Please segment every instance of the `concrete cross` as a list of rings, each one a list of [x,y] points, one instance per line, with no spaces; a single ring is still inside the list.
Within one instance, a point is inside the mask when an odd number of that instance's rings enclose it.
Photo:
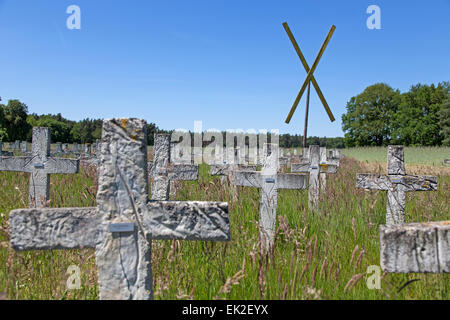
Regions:
[[[61,142],[57,142],[56,145],[56,149],[57,147],[56,153],[57,155],[61,155],[63,152],[62,148],[62,144]]]
[[[235,171],[233,174],[234,178],[233,183],[238,186],[255,187],[261,189],[260,212],[260,227],[261,243],[267,251],[273,245],[276,225],[277,195],[279,189],[306,189],[306,176],[294,174],[277,174],[278,170],[278,145],[274,144],[270,144],[271,153],[267,155],[264,161],[262,170],[261,172],[251,171]],[[264,148],[269,149],[269,143]]]
[[[148,163],[151,167],[149,169],[150,176],[152,180],[151,195],[151,200],[169,200],[172,188],[176,187],[170,182],[181,181],[187,181],[198,180],[198,165],[186,164],[175,164],[171,162],[170,155],[170,134],[155,134],[154,139],[154,157],[153,162]]]
[[[388,175],[370,174],[357,174],[356,183],[356,187],[359,188],[387,191],[386,225],[403,224],[405,220],[405,204],[406,192],[419,191],[432,191],[437,190],[437,178],[433,176],[418,176],[406,175],[404,160],[404,151],[403,146],[398,146],[388,145],[387,166]]]
[[[50,156],[50,133],[48,128],[34,127],[33,131],[32,152],[31,156],[17,157],[0,157],[0,171],[7,171],[30,172],[29,203],[29,207],[45,207],[49,197],[49,184],[50,174],[74,174],[78,172],[79,168],[79,161],[74,159],[65,159],[55,158]]]
[[[27,143],[26,141],[22,141],[21,146],[21,152],[24,154],[26,154],[27,150]]]
[[[90,143],[86,143],[85,146],[85,152],[84,150],[85,156],[86,158],[90,158],[91,150],[91,145]]]
[[[327,157],[327,151],[326,147],[320,147],[320,165],[323,166],[331,165],[336,166],[338,169],[340,164],[340,160],[331,156],[335,154],[332,152],[330,153],[331,157]],[[319,174],[321,191],[325,191],[326,189],[326,184],[327,174],[328,172],[320,172]],[[329,172],[331,173],[336,173],[334,172]]]
[[[232,182],[232,173],[237,170],[256,171],[257,169],[257,165],[241,164],[239,162],[239,152],[240,150],[238,146],[237,148],[223,148],[223,158],[217,155],[216,164],[210,165],[210,174],[213,176],[220,176],[223,184]],[[234,159],[232,158],[228,159],[226,154],[234,154]],[[237,192],[233,192],[234,195],[237,195]]]
[[[310,146],[308,151],[304,150],[303,151],[302,163],[295,163],[291,164],[291,172],[296,173],[309,173],[309,185],[308,189],[309,203],[309,208],[315,212],[318,208],[318,203],[320,191],[319,173],[330,174],[337,173],[338,166],[334,164],[321,163],[320,154],[320,147],[317,145]]]
[[[122,299],[153,299],[151,259],[151,240],[166,240],[171,239],[213,241],[230,241],[230,232],[228,214],[228,204],[221,202],[194,202],[148,201],[147,146],[146,121],[138,119],[111,119],[103,121],[101,160],[97,198],[97,207],[44,209],[22,209],[11,211],[10,216],[11,244],[15,250],[38,250],[95,248],[96,262],[98,270],[99,299],[111,300]]]
[[[79,155],[80,151],[79,152],[79,147],[78,143],[74,142],[73,145],[73,153],[75,156]]]

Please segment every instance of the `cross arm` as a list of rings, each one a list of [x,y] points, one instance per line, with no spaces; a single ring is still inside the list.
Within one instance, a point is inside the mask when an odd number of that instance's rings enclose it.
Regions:
[[[151,201],[147,204],[149,213],[144,216],[144,228],[150,231],[152,238],[158,240],[170,239],[191,240],[218,241],[229,241],[231,237],[230,232],[228,209],[228,204],[223,202],[175,201]]]
[[[324,173],[333,174],[337,173],[338,167],[338,165],[334,164],[320,164],[320,173]]]
[[[433,191],[437,190],[437,177],[433,176],[421,176],[407,175],[403,176],[402,174],[398,176],[389,176],[392,183],[400,184],[404,186],[404,191],[408,192],[417,191]]]
[[[278,174],[277,179],[277,188],[280,189],[306,189],[307,187],[307,177],[306,175],[296,174]]]
[[[226,164],[220,164],[218,165],[211,165],[210,168],[210,174],[213,175],[226,175],[229,170],[230,166]]]
[[[198,180],[198,176],[199,170],[198,165],[182,164],[177,164],[170,167],[168,175],[170,180],[182,180],[186,181],[193,180]]]
[[[100,235],[99,222],[100,224],[100,217],[95,207],[87,207],[85,208],[31,209],[19,209],[11,211],[10,216],[11,242],[13,248],[20,251],[27,250],[68,249],[77,249],[89,247],[95,247],[97,240]]]
[[[392,185],[402,185],[405,192],[420,191],[432,191],[437,190],[437,177],[431,176],[423,176],[401,175],[389,175],[389,176],[374,174],[357,174],[357,180],[356,187],[360,188],[369,189],[384,190],[388,190],[394,186]]]
[[[356,187],[359,188],[366,189],[385,190],[389,190],[392,186],[392,184],[389,179],[388,176],[384,175],[372,174],[357,174],[356,181]]]
[[[299,173],[304,172],[306,173],[310,171],[310,163],[308,162],[304,162],[302,163],[292,163],[291,166],[291,172],[294,172]]]
[[[261,182],[261,172],[253,171],[234,171],[233,174],[233,181],[234,185],[238,186],[242,186],[251,187],[261,188],[262,183]]]
[[[33,167],[33,163],[32,162],[33,158],[31,157],[15,157],[11,156],[13,157],[0,157],[0,171],[6,171],[27,172],[31,172]]]
[[[79,160],[77,159],[61,158],[55,158],[49,157],[45,163],[45,167],[46,173],[53,174],[74,174],[79,172]]]

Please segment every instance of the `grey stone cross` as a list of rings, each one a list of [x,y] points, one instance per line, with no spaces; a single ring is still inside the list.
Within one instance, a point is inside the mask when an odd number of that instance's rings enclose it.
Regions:
[[[45,207],[49,198],[49,174],[74,174],[78,172],[79,168],[79,161],[74,159],[65,159],[55,158],[50,156],[50,133],[48,128],[34,127],[33,131],[32,152],[31,156],[17,157],[0,157],[0,171],[7,171],[30,172],[29,199],[29,207]]]
[[[273,245],[276,225],[276,217],[278,189],[306,189],[306,175],[288,174],[277,174],[278,168],[278,145],[274,144],[270,144],[271,153],[264,152],[266,155],[261,172],[251,171],[235,171],[233,174],[234,178],[233,183],[238,186],[255,187],[261,189],[260,208],[260,227],[261,243],[267,251]],[[266,151],[269,144],[265,144]]]
[[[330,165],[336,166],[338,169],[340,164],[339,158],[334,158],[334,154],[331,149],[329,154],[330,156],[331,157],[327,157],[327,151],[326,147],[320,147],[320,164],[321,166]],[[319,174],[320,182],[320,187],[321,191],[325,191],[326,189],[327,175],[328,172],[323,172],[322,170]],[[331,173],[336,173],[334,172],[329,172]]]
[[[56,144],[57,150],[56,149],[56,154],[59,156],[63,153],[62,144],[61,142],[57,142]]]
[[[45,209],[22,209],[11,211],[10,216],[11,244],[15,250],[38,250],[95,248],[100,299],[112,300],[121,299],[153,299],[151,259],[151,241],[173,239],[211,241],[230,241],[230,232],[228,214],[228,204],[221,202],[198,202],[148,201],[147,144],[146,121],[138,119],[110,119],[103,122],[101,159],[97,197],[97,207]]]
[[[310,145],[308,152],[304,149],[301,163],[295,163],[291,164],[291,172],[296,173],[309,173],[309,185],[308,189],[309,203],[309,208],[315,212],[318,208],[318,203],[320,192],[319,173],[330,174],[337,173],[338,166],[334,164],[321,163],[320,158],[320,149],[318,145]]]
[[[22,141],[21,146],[21,152],[24,154],[28,153],[27,152],[27,143],[26,141]]]
[[[403,146],[398,146],[388,145],[387,166],[388,175],[370,174],[357,174],[356,183],[357,188],[380,190],[387,191],[386,221],[386,225],[403,224],[405,220],[405,204],[406,192],[419,191],[432,191],[437,190],[437,178],[433,176],[418,176],[406,175],[404,160],[404,151]]]
[[[171,192],[171,188],[175,188],[174,184],[170,182],[179,181],[185,181],[198,180],[198,165],[184,164],[175,164],[171,162],[170,155],[170,134],[155,134],[154,139],[154,160],[148,164],[151,166],[149,172],[152,179],[151,196],[151,200],[169,200]]]

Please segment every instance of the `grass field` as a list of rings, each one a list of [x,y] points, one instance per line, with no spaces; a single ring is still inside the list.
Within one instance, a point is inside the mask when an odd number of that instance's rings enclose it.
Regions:
[[[319,212],[314,214],[308,210],[308,191],[279,190],[277,231],[275,249],[267,255],[260,254],[258,238],[259,189],[238,187],[238,197],[234,200],[231,188],[221,185],[219,178],[208,176],[208,166],[201,165],[199,181],[178,183],[177,200],[194,200],[227,201],[229,205],[232,242],[226,243],[171,241],[152,241],[153,286],[156,299],[425,299],[450,299],[450,274],[382,274],[381,290],[369,289],[366,284],[368,266],[379,264],[378,226],[385,222],[386,193],[355,189],[356,173],[373,172],[385,170],[387,148],[346,149],[338,174],[328,176],[328,191],[322,195]],[[97,274],[93,250],[30,252],[17,253],[9,247],[8,214],[12,209],[27,207],[28,174],[0,172],[0,292],[5,293],[7,299],[98,299]],[[438,192],[407,193],[406,221],[449,220],[450,198],[450,172],[442,167],[443,158],[448,157],[450,149],[406,148],[406,162],[415,162],[414,173],[427,174],[434,163],[433,174],[438,175]],[[85,169],[78,175],[51,175],[51,207],[74,207],[95,206],[96,182],[95,170]],[[81,270],[81,290],[68,290],[66,284],[69,275],[65,273],[70,265],[77,265]],[[402,287],[414,278],[419,280]]]

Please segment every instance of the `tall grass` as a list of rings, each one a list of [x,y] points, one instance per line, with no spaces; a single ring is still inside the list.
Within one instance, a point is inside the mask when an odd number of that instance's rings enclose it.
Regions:
[[[369,290],[366,284],[368,266],[380,264],[378,226],[385,222],[386,193],[355,189],[355,173],[373,171],[365,164],[348,157],[342,160],[338,174],[328,176],[327,192],[321,195],[320,210],[315,214],[308,209],[308,190],[279,190],[277,231],[274,249],[267,256],[261,252],[258,229],[260,192],[257,188],[237,187],[237,196],[231,186],[222,184],[219,177],[210,177],[207,165],[201,165],[199,181],[178,183],[177,200],[227,201],[229,206],[232,241],[228,243],[173,241],[152,241],[153,286],[156,299],[449,299],[450,276],[446,274],[382,274],[381,290]],[[8,214],[12,209],[27,207],[28,174],[0,172],[0,292],[6,292],[7,299],[98,299],[97,274],[93,250],[15,252],[9,246]],[[79,175],[51,175],[51,207],[95,206],[96,185],[95,169],[83,169]],[[449,219],[450,199],[450,174],[440,174],[438,192],[409,193],[407,197],[406,218],[407,222]],[[82,274],[80,290],[68,290],[66,284],[68,277],[66,270],[71,265],[79,266]],[[402,285],[413,279],[420,279],[401,290]]]

